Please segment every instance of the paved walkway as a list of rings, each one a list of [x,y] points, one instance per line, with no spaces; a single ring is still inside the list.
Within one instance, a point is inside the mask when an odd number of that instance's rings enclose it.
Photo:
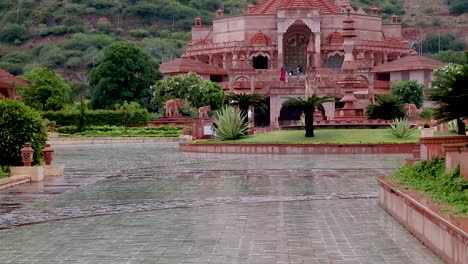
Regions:
[[[49,178],[45,183],[19,186],[0,192],[0,243],[0,263],[207,263],[266,263],[289,263],[372,264],[383,263],[428,264],[443,263],[378,206],[376,176],[389,173],[404,160],[405,155],[327,155],[228,155],[185,153],[178,152],[176,143],[147,143],[143,144],[56,146],[57,162],[66,166],[65,177]]]

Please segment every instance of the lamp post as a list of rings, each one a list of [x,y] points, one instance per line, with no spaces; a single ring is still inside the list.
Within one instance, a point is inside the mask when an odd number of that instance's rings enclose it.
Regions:
[[[34,151],[31,147],[31,143],[26,143],[24,147],[19,151],[21,151],[22,161],[25,167],[30,167],[33,160],[33,157]]]

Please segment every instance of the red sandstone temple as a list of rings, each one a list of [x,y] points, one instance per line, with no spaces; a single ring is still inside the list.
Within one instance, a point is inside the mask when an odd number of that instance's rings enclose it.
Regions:
[[[19,99],[21,97],[14,91],[14,86],[19,85],[25,85],[30,86],[33,84],[25,80],[19,78],[9,73],[2,69],[0,69],[0,99],[5,98],[15,99]]]
[[[186,73],[191,71],[220,84],[226,92],[237,93],[260,93],[266,95],[270,110],[256,119],[258,125],[277,127],[287,120],[298,120],[301,113],[295,109],[283,107],[282,102],[288,97],[306,96],[311,94],[335,96],[345,103],[345,109],[335,109],[334,103],[327,103],[324,108],[328,120],[346,119],[351,120],[364,118],[363,109],[374,100],[375,95],[388,94],[391,82],[415,79],[426,84],[428,79],[432,79],[432,70],[445,64],[431,60],[430,66],[426,65],[428,61],[416,54],[411,60],[404,57],[411,55],[408,43],[402,39],[401,28],[396,16],[392,16],[390,23],[383,23],[377,8],[372,8],[370,15],[361,10],[354,10],[345,2],[335,3],[328,0],[261,0],[258,5],[248,5],[245,15],[231,16],[224,16],[222,8],[217,11],[212,25],[203,25],[200,17],[195,18],[195,24],[192,28],[192,40],[187,46],[182,58],[162,64],[160,68],[164,76]],[[410,62],[425,60],[413,67]],[[386,64],[391,65],[386,72]]]

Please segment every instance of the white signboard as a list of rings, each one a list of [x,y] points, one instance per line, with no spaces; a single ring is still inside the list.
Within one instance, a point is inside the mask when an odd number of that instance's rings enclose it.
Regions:
[[[204,126],[204,133],[202,134],[207,135],[213,135],[213,131],[212,126],[211,124],[207,124],[205,125]]]

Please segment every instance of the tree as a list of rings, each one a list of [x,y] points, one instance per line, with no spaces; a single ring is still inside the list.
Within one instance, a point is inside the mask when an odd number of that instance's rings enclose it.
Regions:
[[[450,63],[454,63],[461,64],[465,62],[466,62],[466,60],[462,51],[458,51],[449,50],[445,51],[442,51],[438,53],[431,56],[432,58],[443,62]]]
[[[191,73],[173,76],[163,80],[158,81],[153,87],[154,95],[153,102],[155,103],[158,110],[162,109],[167,100],[178,98],[182,99],[186,102],[189,102],[191,106],[197,108],[209,105],[212,110],[217,110],[223,105],[224,97],[224,93],[221,87],[212,81],[202,80],[200,76],[191,72]]]
[[[391,94],[398,98],[401,102],[410,104],[414,104],[419,108],[422,106],[423,102],[423,90],[424,86],[421,84],[419,84],[415,81],[403,81],[396,83],[391,86]]]
[[[289,98],[282,104],[285,106],[295,106],[300,108],[304,112],[305,118],[305,133],[306,131],[305,137],[314,137],[313,124],[313,114],[316,108],[320,106],[322,103],[327,102],[334,101],[334,98],[329,97],[325,96],[320,97],[320,96],[313,95],[305,100],[301,98]]]
[[[462,64],[450,64],[434,72],[435,77],[431,84],[430,95],[430,99],[437,102],[434,115],[437,120],[445,122],[455,119],[457,120],[458,134],[461,135],[465,135],[465,124],[463,120],[468,118],[468,108],[466,105],[468,101],[468,63]],[[465,55],[468,61],[468,52],[465,52]]]
[[[28,40],[31,36],[31,35],[27,29],[23,26],[22,26],[15,24],[10,24],[4,29],[0,31],[0,41],[1,41],[14,44],[19,45]]]
[[[392,95],[381,95],[376,97],[376,103],[368,106],[366,110],[366,114],[367,118],[372,119],[377,119],[392,120],[396,118],[404,118],[405,114],[404,108],[402,103],[399,99]]]
[[[423,40],[423,52],[436,53],[439,51],[452,50],[456,51],[460,51],[464,50],[465,45],[464,41],[450,34],[444,34],[442,35],[430,35]]]
[[[70,101],[70,97],[71,89],[64,79],[54,71],[44,67],[36,67],[22,76],[22,78],[34,83],[34,87],[18,87],[18,92],[22,97],[23,101],[28,105],[36,109],[45,111],[52,110],[60,110],[64,105]]]
[[[46,141],[47,137],[42,119],[39,113],[33,110],[22,102],[8,99],[0,100],[0,165],[14,166],[18,166],[22,165],[22,162],[20,150],[24,147],[24,144],[28,142],[32,144],[32,147],[35,151],[33,164],[36,164],[40,162],[42,156],[41,151]]]
[[[230,94],[226,95],[226,99],[230,104],[235,106],[239,108],[241,111],[242,115],[246,116],[250,107],[253,107],[254,109],[258,109],[262,111],[266,109],[267,105],[265,104],[265,100],[264,95],[256,93],[250,94],[242,93],[238,93],[240,94]]]
[[[151,92],[150,86],[163,76],[159,71],[159,65],[147,54],[142,49],[131,43],[118,42],[110,45],[105,52],[103,62],[91,71],[89,82],[90,86],[93,90],[93,94],[91,100],[92,107],[96,109],[113,109],[115,104],[121,104],[125,101],[131,102],[135,101],[144,106],[150,106]]]

